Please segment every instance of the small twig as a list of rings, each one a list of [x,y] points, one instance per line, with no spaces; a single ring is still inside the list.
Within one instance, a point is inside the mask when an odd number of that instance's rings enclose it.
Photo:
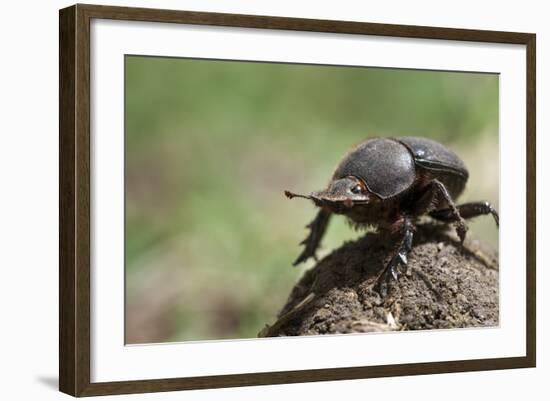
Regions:
[[[433,292],[439,302],[442,300],[442,296],[432,283],[428,276],[423,272],[419,269],[415,267],[412,268],[413,272],[419,276],[425,283],[428,288]]]
[[[280,317],[276,322],[271,325],[267,325],[262,329],[258,335],[258,337],[272,337],[274,332],[276,332],[285,324],[294,318],[298,312],[302,311],[315,297],[315,293],[310,293],[291,310],[285,314]]]

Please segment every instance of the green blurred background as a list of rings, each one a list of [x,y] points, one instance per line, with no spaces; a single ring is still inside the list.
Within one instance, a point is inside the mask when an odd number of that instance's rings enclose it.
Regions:
[[[498,75],[482,74],[328,66],[180,59],[127,56],[125,61],[126,91],[125,117],[126,179],[126,343],[137,343],[255,337],[266,323],[272,323],[297,279],[312,262],[294,269],[291,265],[301,249],[298,244],[306,235],[305,225],[316,214],[312,203],[301,200],[288,201],[282,194],[285,189],[307,193],[325,186],[341,156],[353,145],[369,137],[410,135],[431,137],[451,147],[466,161],[471,177],[462,201],[488,199],[498,208],[499,178],[498,126]],[[332,221],[319,256],[358,236],[340,217]],[[498,246],[498,234],[491,217],[481,217],[470,224],[470,235]]]

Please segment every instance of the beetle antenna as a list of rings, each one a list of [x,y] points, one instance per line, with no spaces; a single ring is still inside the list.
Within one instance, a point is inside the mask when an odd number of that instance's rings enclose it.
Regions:
[[[311,196],[309,196],[293,193],[289,191],[285,190],[284,192],[287,198],[291,199],[295,197],[303,198],[306,199],[313,200]]]

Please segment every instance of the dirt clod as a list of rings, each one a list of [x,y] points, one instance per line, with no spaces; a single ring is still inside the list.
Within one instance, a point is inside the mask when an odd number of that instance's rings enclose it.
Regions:
[[[391,280],[387,296],[382,298],[374,287],[377,278],[391,257],[396,240],[377,233],[369,233],[356,241],[347,243],[318,262],[316,266],[305,272],[290,294],[287,302],[281,310],[275,323],[264,328],[259,336],[287,336],[430,329],[473,327],[498,325],[498,275],[498,254],[480,242],[466,240],[463,248],[453,231],[442,225],[424,224],[417,227],[413,248],[409,256],[407,271],[402,271],[398,281]]]

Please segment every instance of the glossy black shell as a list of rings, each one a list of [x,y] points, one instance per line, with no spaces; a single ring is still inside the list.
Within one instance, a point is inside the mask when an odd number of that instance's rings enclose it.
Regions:
[[[446,185],[453,198],[457,197],[462,191],[468,178],[468,172],[462,160],[454,153],[442,145],[432,140],[414,137],[401,137],[397,138],[373,138],[362,143],[350,151],[339,164],[332,179],[339,179],[348,176],[354,176],[363,180],[370,191],[383,199],[394,197],[410,189],[417,180],[420,170],[426,176],[439,179]]]

